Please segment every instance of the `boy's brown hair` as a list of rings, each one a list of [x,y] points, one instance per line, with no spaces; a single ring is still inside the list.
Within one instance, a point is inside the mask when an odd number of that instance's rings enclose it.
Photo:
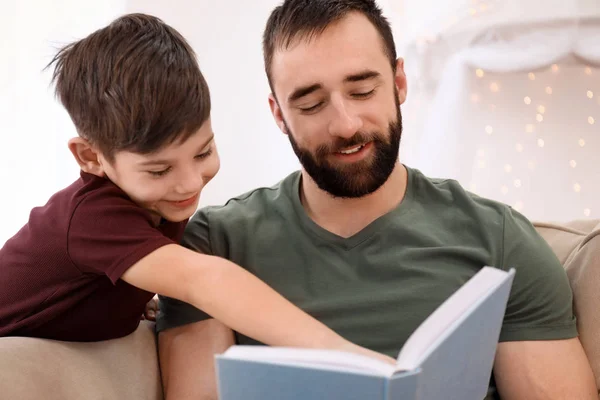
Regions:
[[[199,68],[194,51],[183,37],[174,29],[156,17],[138,13],[125,15],[115,20],[109,25],[59,50],[48,66],[55,65],[52,81],[56,86],[56,94],[70,116],[79,135],[98,148],[104,156],[113,161],[115,152],[124,150],[145,154],[151,153],[177,140],[183,141],[200,128],[210,115],[211,104],[208,86]]]

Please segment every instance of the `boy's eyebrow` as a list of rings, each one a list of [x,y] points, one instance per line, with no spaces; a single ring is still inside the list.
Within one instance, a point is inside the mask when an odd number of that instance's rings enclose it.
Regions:
[[[163,159],[156,159],[154,160],[149,160],[141,162],[137,165],[142,166],[146,166],[165,165],[169,165],[173,163],[173,160]],[[198,152],[202,151],[214,138],[214,132],[207,140],[203,142],[199,148]]]

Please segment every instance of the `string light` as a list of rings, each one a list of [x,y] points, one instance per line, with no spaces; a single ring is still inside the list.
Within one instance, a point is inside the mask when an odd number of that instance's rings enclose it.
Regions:
[[[570,163],[569,163],[572,168],[576,168],[577,164],[578,163],[574,160],[571,160]]]
[[[522,144],[518,143],[517,145],[516,143],[516,151],[519,152],[523,152],[524,148]]]
[[[586,217],[590,217],[591,215],[591,209],[587,208],[585,209],[584,210],[584,214]]]
[[[526,132],[529,133],[533,133],[535,129],[535,126],[532,124],[527,124],[526,127]]]
[[[506,195],[507,194],[509,190],[507,186],[502,186],[501,189],[502,194]]]
[[[559,70],[559,66],[557,64],[553,64],[551,67],[552,71],[555,73],[557,73]]]
[[[545,89],[545,92],[549,95],[551,95],[553,93],[553,89],[549,86],[548,85]]]
[[[510,173],[512,170],[512,166],[510,164],[506,164],[504,167],[504,169],[506,173]]]
[[[575,183],[573,186],[573,188],[576,193],[580,193],[581,191],[581,185],[579,183]]]
[[[591,99],[594,97],[594,93],[590,90],[588,90],[587,92],[587,96],[590,100]]]
[[[589,116],[588,119],[588,123],[591,125],[593,125],[595,122],[594,118],[591,116]]]
[[[479,78],[483,78],[485,74],[483,70],[481,69],[477,69],[476,72],[476,76]]]
[[[527,105],[530,105],[532,101],[530,97],[528,96],[527,95],[524,99],[524,103]]]
[[[488,126],[485,127],[485,130],[488,135],[491,135],[493,133],[493,129],[492,127],[488,125]]]
[[[579,143],[578,141],[580,147],[584,147],[586,143],[584,139],[579,139]]]
[[[528,75],[529,80],[533,80],[532,81],[536,79],[536,77],[534,73],[530,72]]]
[[[543,148],[545,145],[545,143],[543,139],[538,139],[537,143],[540,148]]]
[[[585,70],[584,69],[586,75],[591,75],[592,73],[592,69],[590,67],[586,67]]]
[[[544,119],[542,115],[541,114],[537,114],[536,116],[536,120],[539,122],[543,122],[543,118]]]
[[[520,188],[522,185],[522,181],[519,179],[515,179],[514,181],[514,185],[516,188]]]
[[[490,90],[495,93],[498,92],[500,88],[499,87],[498,83],[494,82],[490,84]]]
[[[541,105],[537,107],[537,109],[540,114],[544,114],[545,112],[545,107],[542,105]]]

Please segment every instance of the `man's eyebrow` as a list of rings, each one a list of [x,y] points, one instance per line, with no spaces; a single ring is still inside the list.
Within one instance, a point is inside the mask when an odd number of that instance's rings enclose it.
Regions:
[[[345,78],[344,82],[356,82],[377,78],[381,76],[382,75],[378,72],[370,70],[367,70],[356,74],[349,75]]]
[[[149,166],[168,165],[172,164],[173,160],[165,159],[155,159],[153,160],[149,160],[139,163],[138,166]],[[207,146],[214,138],[214,133],[210,135],[210,136],[199,148],[199,152]]]
[[[317,83],[312,85],[296,88],[288,97],[288,102],[293,102],[309,94],[322,88],[321,84]]]

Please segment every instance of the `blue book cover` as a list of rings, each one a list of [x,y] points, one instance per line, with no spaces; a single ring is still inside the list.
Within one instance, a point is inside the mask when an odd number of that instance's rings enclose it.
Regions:
[[[504,271],[490,267],[484,267],[439,307],[416,329],[403,346],[394,366],[362,355],[330,350],[253,346],[233,346],[224,353],[216,356],[217,380],[220,400],[330,400],[334,399],[355,400],[428,400],[432,399],[481,400],[486,396],[503,319],[514,276],[515,270]]]

